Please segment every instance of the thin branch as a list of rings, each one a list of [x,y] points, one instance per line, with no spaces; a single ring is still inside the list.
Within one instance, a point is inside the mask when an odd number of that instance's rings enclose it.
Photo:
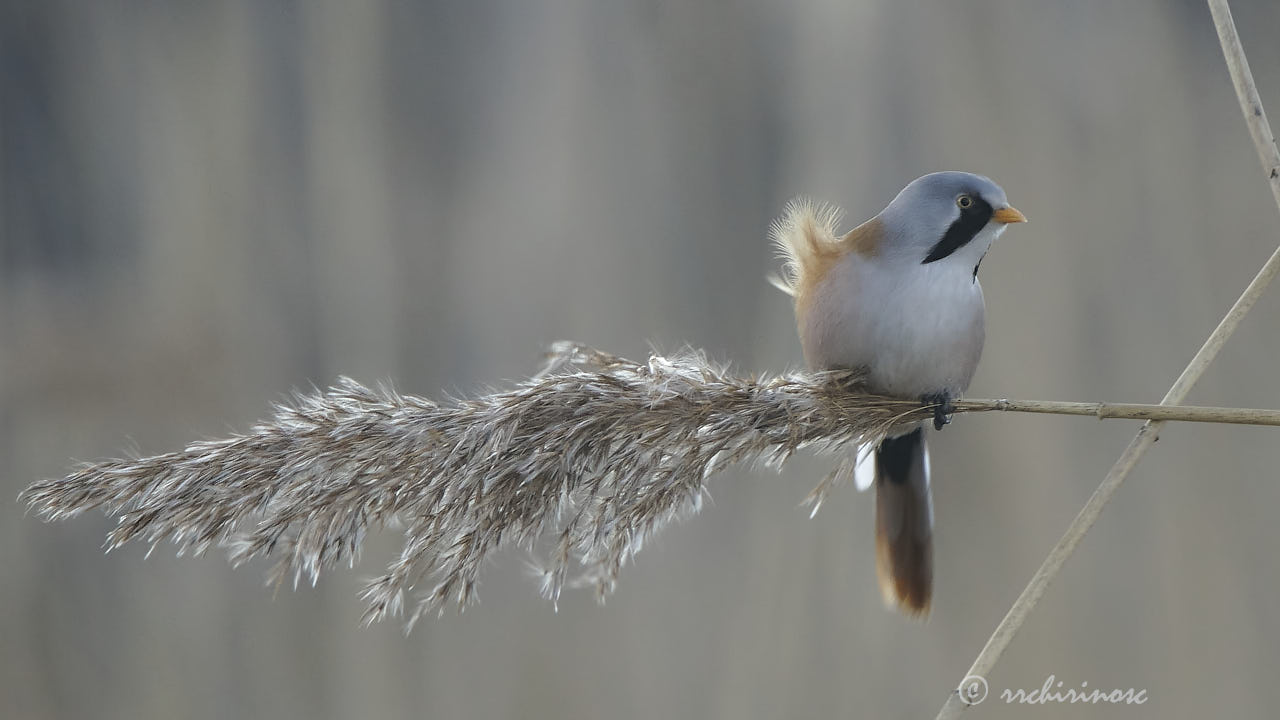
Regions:
[[[974,399],[956,402],[957,413],[998,411],[1086,416],[1102,419],[1129,419],[1273,426],[1280,426],[1280,410],[1170,405],[1071,402],[997,399]]]
[[[1142,427],[1048,556],[995,630],[961,682],[950,695],[937,716],[939,720],[958,717],[969,705],[969,693],[985,688],[985,679],[1080,541],[1092,526],[1107,503],[1137,463],[1158,438],[1163,421],[1150,419]],[[1227,64],[1248,125],[1278,207],[1280,203],[1280,154],[1268,123],[1226,0],[1208,0]],[[1176,405],[1182,401],[1280,269],[1280,251],[1279,247],[1269,258],[1164,397],[1161,405]],[[974,678],[985,678],[979,685]]]

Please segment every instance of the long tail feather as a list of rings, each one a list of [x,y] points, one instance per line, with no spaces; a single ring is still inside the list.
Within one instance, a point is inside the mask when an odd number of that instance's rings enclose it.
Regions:
[[[876,523],[877,571],[880,585],[886,604],[897,607],[907,615],[926,616],[930,607],[932,583],[932,512],[928,455],[922,426],[909,433],[885,440],[876,451]]]

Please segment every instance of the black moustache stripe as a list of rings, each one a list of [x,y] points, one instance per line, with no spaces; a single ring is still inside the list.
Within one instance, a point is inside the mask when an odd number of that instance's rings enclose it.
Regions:
[[[931,249],[922,264],[928,264],[947,257],[974,239],[977,233],[989,222],[994,211],[990,204],[975,195],[973,204],[969,208],[961,209],[960,217],[951,224],[942,238]]]

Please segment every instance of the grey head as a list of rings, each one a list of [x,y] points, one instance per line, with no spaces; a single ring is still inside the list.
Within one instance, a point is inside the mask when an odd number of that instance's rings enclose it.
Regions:
[[[947,171],[928,174],[909,183],[879,215],[884,231],[884,248],[894,255],[910,262],[929,264],[944,260],[967,246],[978,245],[971,249],[981,255],[1009,222],[1025,222],[1025,217],[1009,205],[1004,189],[986,177],[964,172]]]

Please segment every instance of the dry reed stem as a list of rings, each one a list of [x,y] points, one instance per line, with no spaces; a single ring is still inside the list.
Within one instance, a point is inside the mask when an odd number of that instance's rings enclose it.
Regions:
[[[322,571],[341,562],[355,563],[368,528],[402,522],[406,539],[399,557],[365,589],[367,623],[404,611],[405,595],[426,576],[434,583],[408,610],[408,627],[425,611],[471,600],[483,562],[504,545],[550,550],[541,572],[544,596],[557,599],[572,561],[579,562],[601,598],[612,590],[621,568],[663,524],[702,505],[708,477],[729,464],[758,461],[776,467],[802,447],[833,451],[849,443],[873,442],[894,426],[931,417],[929,408],[870,395],[858,389],[858,374],[847,371],[739,379],[693,352],[636,363],[572,344],[560,344],[550,370],[518,386],[473,399],[440,404],[386,389],[373,391],[345,378],[326,392],[300,396],[244,435],[192,444],[180,452],[84,465],[65,478],[38,482],[23,493],[23,500],[47,520],[65,519],[95,507],[120,516],[106,543],[108,550],[138,538],[154,545],[168,537],[184,552],[202,553],[212,546],[228,546],[234,565],[267,554],[278,558],[271,580],[316,581]],[[817,509],[828,490],[852,472],[847,459],[808,498]]]
[[[986,677],[1046,590],[1120,485],[1155,441],[1163,424],[1162,420],[1147,420],[1047,557],[990,637],[958,687],[953,690],[937,715],[938,720],[958,717],[969,705],[966,695],[985,688]],[[1276,202],[1280,208],[1280,153],[1268,123],[1226,0],[1208,0],[1209,5],[1238,98]],[[1269,258],[1167,393],[1160,405],[1174,405],[1182,401],[1280,269],[1280,251],[1279,247]]]
[[[571,560],[578,560],[602,597],[612,589],[622,565],[667,521],[700,506],[708,476],[729,464],[759,460],[776,467],[803,446],[830,451],[875,440],[897,425],[930,419],[934,406],[867,394],[855,372],[796,373],[774,378],[736,378],[694,351],[639,364],[572,343],[558,343],[543,373],[512,389],[445,405],[387,390],[375,392],[345,378],[327,392],[299,397],[245,435],[193,444],[179,453],[84,465],[66,478],[34,484],[22,497],[46,519],[64,519],[96,507],[121,517],[106,541],[109,549],[138,538],[154,545],[168,536],[185,552],[203,553],[212,545],[228,546],[235,565],[258,556],[276,555],[272,581],[311,579],[341,561],[355,562],[369,527],[405,523],[405,545],[400,557],[365,590],[368,622],[402,611],[405,594],[424,576],[434,576],[434,589],[418,598],[409,614],[410,626],[423,611],[471,600],[483,560],[507,543],[533,550],[540,540],[551,545],[551,559],[541,571],[545,596],[558,598]],[[1280,411],[1006,400],[973,400],[957,403],[957,412],[1012,411],[1280,425]],[[848,455],[806,498],[815,513],[830,490],[852,474],[853,459]]]

